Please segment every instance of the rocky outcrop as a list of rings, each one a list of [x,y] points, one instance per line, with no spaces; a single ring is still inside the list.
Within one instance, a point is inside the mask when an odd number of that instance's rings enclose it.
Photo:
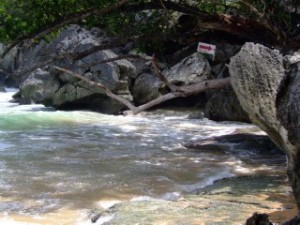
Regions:
[[[287,133],[289,141],[294,145],[300,145],[300,119],[299,115],[300,103],[300,50],[293,55],[285,57],[285,63],[286,71],[285,76],[281,83],[278,93],[277,98],[277,115],[281,122],[283,126],[287,129],[288,133]]]
[[[272,225],[274,224],[269,221],[269,215],[265,214],[262,214],[254,213],[251,217],[247,219],[246,224],[247,225],[258,225],[256,224],[263,225]]]
[[[4,80],[4,76],[0,73],[0,92],[5,92]]]
[[[230,74],[232,78],[232,85],[244,110],[249,114],[251,121],[267,132],[271,139],[282,149],[287,153],[288,159],[288,173],[298,207],[300,209],[300,158],[298,141],[299,117],[299,102],[298,98],[300,91],[298,87],[299,83],[299,56],[287,57],[289,62],[285,70],[284,58],[279,51],[270,49],[258,44],[246,43],[238,54],[232,58],[229,66]]]
[[[179,86],[182,86],[197,83],[206,80],[211,79],[211,69],[209,64],[207,60],[198,53],[195,53],[185,58],[171,68],[167,68],[163,69],[163,73],[170,82]],[[149,72],[144,72],[137,77],[133,90],[133,95],[134,101],[138,104],[143,104],[160,96],[167,93],[168,91],[164,83],[163,83],[155,76],[154,72],[150,70]]]
[[[298,206],[298,209],[300,209],[300,138],[299,140],[300,134],[300,115],[299,117],[300,102],[300,50],[292,56],[285,57],[285,61],[286,71],[285,76],[280,85],[277,97],[277,102],[276,106],[277,112],[277,117],[282,125],[286,130],[284,134],[288,137],[286,137],[290,144],[288,147],[288,155],[289,159],[288,168],[288,174]]]
[[[249,118],[247,113],[244,111],[239,102],[233,90],[232,91],[232,87],[228,87],[217,91],[211,96],[206,104],[205,109],[205,116],[210,119],[212,120],[219,121],[232,121],[249,122]]]
[[[267,132],[274,142],[283,147],[285,145],[283,139],[280,135],[279,130],[280,124],[276,117],[276,97],[280,83],[284,76],[283,58],[279,51],[270,49],[260,45],[256,45],[251,43],[247,43],[236,56],[233,57],[229,66],[230,74],[232,78],[232,86],[243,108],[249,115],[251,121]]]
[[[12,75],[16,65],[15,61],[17,53],[17,48],[14,48],[6,54],[4,58],[0,57],[0,86],[2,86],[2,88],[0,89],[4,90],[4,86],[11,87],[15,87],[17,86],[15,81],[11,75]],[[0,55],[1,57],[5,49],[5,47],[4,45],[0,43]]]
[[[231,121],[250,122],[249,118],[246,112],[242,108],[231,86],[223,89],[214,90],[210,90],[206,92],[207,98],[207,102],[205,106],[205,116],[211,120],[220,121]],[[237,53],[238,53],[242,46],[236,43],[229,43],[230,37],[226,37],[227,41],[214,40],[213,42],[216,46],[215,60],[211,62],[212,68],[212,73],[215,79],[224,78],[229,76],[227,65],[232,57]]]
[[[54,69],[50,66],[53,64],[64,68],[67,68],[93,81],[101,83],[115,93],[132,101],[132,97],[129,90],[130,84],[130,79],[136,76],[135,68],[128,60],[120,60],[113,62],[101,63],[101,61],[118,56],[111,50],[99,51],[89,55],[81,59],[73,61],[62,55],[66,55],[79,54],[91,48],[99,45],[106,40],[105,34],[100,30],[93,30],[89,31],[74,25],[61,32],[57,38],[49,44],[45,42],[43,42],[32,48],[23,50],[19,55],[19,61],[18,70],[23,71],[31,70],[29,66],[43,64],[54,59],[54,61],[35,70],[23,78],[20,87],[20,91],[17,95],[19,102],[26,103],[41,103],[48,106],[53,106],[60,109],[90,109],[106,113],[118,113],[124,106],[120,103],[106,96],[104,91],[95,87],[68,74]]]
[[[228,225],[235,224],[241,224],[256,211],[267,213],[276,212],[278,208],[285,207],[278,200],[283,192],[282,178],[278,177],[262,176],[246,176],[242,177],[237,177],[221,179],[206,187],[199,189],[197,195],[190,194],[190,195],[181,196],[176,193],[168,193],[168,197],[173,201],[152,198],[148,197],[141,197],[135,198],[130,201],[124,201],[116,204],[107,209],[94,210],[90,216],[92,222],[104,221],[104,219],[108,219],[107,224],[120,224],[124,225],[141,224],[170,224],[175,225],[184,224],[193,225],[224,224]],[[280,218],[273,221],[280,225]],[[263,223],[253,223],[256,225],[266,225]],[[271,216],[270,220],[276,219]]]
[[[13,73],[13,72],[16,68],[16,63],[15,61],[17,53],[17,48],[14,48],[11,50],[2,58],[2,55],[5,49],[5,45],[4,45],[0,43],[0,56],[1,54],[0,61],[0,71],[5,74],[9,74]]]

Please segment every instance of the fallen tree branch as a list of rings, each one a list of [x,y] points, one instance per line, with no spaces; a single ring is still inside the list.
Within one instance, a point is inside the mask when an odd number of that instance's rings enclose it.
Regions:
[[[157,60],[153,54],[153,56],[151,61],[152,63],[152,65],[154,69],[155,74],[169,89],[173,92],[179,91],[180,89],[181,88],[177,86],[169,82],[169,81],[161,72],[158,66],[158,64]]]
[[[191,85],[183,86],[177,90],[161,96],[149,102],[144,104],[137,107],[133,105],[130,101],[117,95],[113,93],[104,85],[100,83],[92,81],[85,77],[79,74],[67,69],[56,66],[52,67],[56,69],[78,78],[88,83],[89,85],[98,87],[105,92],[107,96],[123,104],[131,110],[133,114],[137,114],[148,109],[154,107],[152,106],[158,105],[169,100],[181,97],[185,97],[197,94],[206,90],[216,88],[221,88],[226,86],[230,84],[230,78],[224,78],[206,81]]]
[[[85,77],[77,73],[73,72],[70,70],[56,66],[54,66],[52,67],[60,71],[61,71],[78,78],[88,83],[89,85],[98,87],[99,88],[105,91],[106,95],[120,102],[126,106],[131,110],[134,112],[136,108],[133,104],[131,104],[128,100],[117,95],[111,92],[107,87],[102,84],[101,83],[92,81]]]

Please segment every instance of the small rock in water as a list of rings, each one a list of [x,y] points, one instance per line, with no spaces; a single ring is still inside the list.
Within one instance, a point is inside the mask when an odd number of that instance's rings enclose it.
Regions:
[[[284,223],[282,224],[285,225],[299,225],[300,223],[300,215],[297,216],[291,220]]]
[[[98,214],[92,217],[91,220],[92,223],[96,223],[98,219],[102,216],[102,213],[98,213]]]
[[[246,224],[247,225],[273,225],[269,220],[269,216],[266,214],[262,214],[254,213],[251,217],[247,219]]]

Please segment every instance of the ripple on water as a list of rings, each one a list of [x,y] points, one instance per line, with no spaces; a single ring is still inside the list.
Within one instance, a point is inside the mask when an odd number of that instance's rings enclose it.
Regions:
[[[0,107],[5,107],[0,113],[0,173],[0,185],[2,196],[14,196],[6,201],[0,199],[0,211],[10,213],[7,218],[0,217],[0,223],[7,225],[2,221],[12,221],[8,225],[21,221],[16,219],[12,214],[27,215],[27,219],[31,218],[31,223],[56,225],[58,221],[62,224],[91,224],[90,220],[78,215],[78,210],[101,205],[105,208],[112,202],[119,202],[132,199],[132,197],[175,200],[183,194],[211,184],[216,180],[234,175],[253,168],[267,170],[269,165],[262,168],[254,167],[252,163],[244,160],[251,154],[244,150],[246,155],[240,154],[241,150],[231,151],[234,146],[227,146],[226,151],[220,152],[202,149],[195,151],[183,146],[184,142],[198,138],[204,138],[232,133],[237,129],[252,128],[248,125],[227,123],[217,123],[206,119],[202,120],[189,120],[184,116],[177,116],[165,118],[161,115],[149,117],[129,117],[104,115],[97,113],[79,111],[69,112],[55,111],[38,106],[19,106],[8,103],[2,104],[0,95]],[[96,224],[106,223],[104,216],[103,221],[99,220]],[[71,205],[75,210],[64,209]],[[70,219],[61,216],[69,213]],[[36,220],[32,217],[37,215],[41,217]],[[112,216],[106,219],[111,220]],[[56,223],[51,223],[54,219]]]

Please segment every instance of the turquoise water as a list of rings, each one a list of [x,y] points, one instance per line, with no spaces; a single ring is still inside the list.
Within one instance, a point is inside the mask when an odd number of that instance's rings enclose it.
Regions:
[[[6,93],[0,93],[0,213],[6,218],[13,218],[17,215],[27,216],[32,218],[63,209],[82,210],[98,207],[100,203],[108,200],[115,201],[125,201],[142,196],[174,200],[184,193],[193,192],[198,188],[210,184],[217,179],[243,173],[252,173],[256,171],[275,171],[278,165],[256,165],[244,159],[255,153],[242,151],[238,153],[207,151],[197,151],[184,147],[185,143],[199,139],[233,133],[239,130],[254,129],[253,125],[234,123],[217,123],[204,119],[189,119],[184,113],[177,115],[148,114],[144,116],[113,116],[84,111],[74,111],[70,112],[58,111],[38,105],[32,105],[22,106],[9,102],[15,90],[10,90]]]

